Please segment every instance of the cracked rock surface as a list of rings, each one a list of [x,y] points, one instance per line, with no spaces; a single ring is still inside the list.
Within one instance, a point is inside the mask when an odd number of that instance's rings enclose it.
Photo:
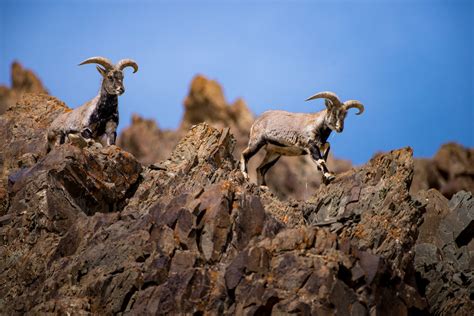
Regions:
[[[272,194],[244,181],[232,154],[235,141],[228,129],[218,130],[203,123],[191,128],[167,160],[144,169],[132,155],[114,146],[103,148],[96,146],[81,148],[68,144],[58,147],[32,165],[9,175],[9,202],[5,221],[1,223],[0,304],[2,312],[11,315],[26,313],[129,314],[133,315],[191,313],[255,314],[276,313],[330,314],[403,313],[426,310],[426,301],[419,294],[408,270],[410,259],[408,251],[414,244],[413,232],[398,231],[396,222],[410,221],[414,226],[421,218],[421,211],[407,193],[412,170],[411,151],[404,149],[380,156],[364,167],[352,170],[316,193],[313,199],[303,204],[286,204],[276,199]],[[379,225],[388,211],[392,213],[392,223],[387,227]],[[334,218],[338,221],[326,226],[326,221]],[[381,235],[391,224],[393,231]],[[398,182],[397,186],[388,187],[388,182]]]
[[[235,314],[240,315],[470,315],[473,309],[474,199],[469,191],[460,191],[448,199],[436,189],[412,191],[416,165],[409,147],[377,155],[365,165],[342,172],[328,185],[320,185],[305,201],[282,200],[271,190],[263,190],[243,178],[235,157],[235,147],[240,143],[233,137],[233,128],[216,128],[204,123],[184,127],[175,147],[161,159],[145,166],[133,155],[117,146],[84,145],[80,142],[64,144],[46,153],[45,129],[55,116],[68,109],[63,103],[51,96],[26,94],[0,117],[0,162],[2,167],[0,193],[0,315],[46,314],[105,315]],[[219,90],[207,88],[200,82],[195,89],[204,91],[208,99],[194,93],[187,105],[212,99]],[[465,175],[462,163],[451,176]]]
[[[420,226],[420,234],[415,248],[415,267],[421,290],[425,294],[430,306],[430,310],[433,314],[452,315],[467,315],[474,310],[474,199],[471,193],[461,191],[454,195],[450,201],[445,198],[436,190],[429,191],[420,193],[420,199],[424,200],[426,204],[425,222]]]
[[[218,129],[229,128],[236,140],[234,155],[236,160],[240,159],[240,154],[246,147],[248,143],[249,131],[255,117],[241,98],[233,102],[226,102],[223,89],[218,82],[209,79],[201,75],[196,75],[190,85],[189,91],[184,101],[184,112],[180,127],[175,130],[161,130],[153,119],[145,119],[135,115],[132,119],[131,125],[123,130],[118,140],[119,145],[134,154],[140,162],[146,165],[151,164],[167,159],[181,138],[185,136],[191,126],[204,122]],[[282,199],[294,198],[301,200],[305,200],[311,196],[313,191],[321,184],[321,176],[314,163],[307,157],[282,157],[276,165],[268,172],[267,179],[268,185],[277,196]],[[334,173],[341,173],[350,169],[351,165],[350,161],[334,158],[330,152],[328,160],[328,166]],[[255,170],[263,159],[264,149],[249,161],[249,173],[252,182],[256,183],[256,175]]]

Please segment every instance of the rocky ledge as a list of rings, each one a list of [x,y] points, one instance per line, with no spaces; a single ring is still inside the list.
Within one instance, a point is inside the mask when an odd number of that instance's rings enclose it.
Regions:
[[[51,96],[26,94],[0,117],[1,154],[0,211],[0,315],[37,314],[125,314],[136,315],[159,314],[210,314],[267,315],[272,314],[335,315],[417,315],[442,314],[469,315],[473,309],[474,208],[472,194],[464,191],[458,192],[449,200],[435,189],[410,194],[415,167],[411,149],[405,148],[377,155],[365,165],[340,173],[331,184],[318,186],[306,201],[282,200],[270,191],[260,189],[243,178],[233,154],[236,141],[228,128],[217,129],[204,123],[190,127],[166,159],[144,167],[132,154],[118,147],[87,146],[81,141],[60,146],[46,154],[45,128],[52,119],[68,107]]]

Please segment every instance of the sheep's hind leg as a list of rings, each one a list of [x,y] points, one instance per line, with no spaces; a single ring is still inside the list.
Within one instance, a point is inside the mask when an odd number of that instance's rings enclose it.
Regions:
[[[335,176],[331,171],[330,173],[326,165],[326,162],[321,155],[321,153],[318,147],[314,145],[309,148],[309,153],[311,157],[316,164],[317,168],[323,173],[323,183],[327,184],[335,178]],[[325,154],[328,152],[326,150]]]
[[[249,160],[265,145],[265,141],[260,141],[256,142],[249,142],[249,144],[247,148],[242,152],[240,162],[241,171],[245,178],[248,179],[248,174],[247,165]]]
[[[281,156],[280,154],[270,151],[267,150],[266,154],[260,165],[257,169],[257,181],[258,185],[262,187],[266,187],[266,183],[265,176],[269,169],[274,166]]]

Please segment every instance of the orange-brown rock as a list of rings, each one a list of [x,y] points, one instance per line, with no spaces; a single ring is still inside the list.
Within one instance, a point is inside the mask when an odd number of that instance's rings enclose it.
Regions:
[[[132,118],[131,125],[123,130],[118,140],[118,145],[132,153],[142,164],[149,165],[159,161],[163,161],[167,158],[183,135],[179,130],[175,131],[169,130],[161,130],[157,125],[155,121],[151,119],[145,119],[135,114]]]
[[[0,189],[0,312],[7,315],[36,314],[289,314],[368,315],[446,314],[451,311],[461,315],[473,311],[470,296],[474,282],[472,263],[474,210],[472,194],[459,192],[449,202],[435,190],[413,195],[409,192],[413,176],[414,165],[411,149],[405,148],[378,155],[365,165],[340,173],[333,182],[308,192],[309,198],[304,201],[281,200],[270,191],[260,189],[243,178],[236,159],[236,141],[229,128],[216,128],[204,123],[174,132],[161,131],[154,122],[136,118],[128,141],[142,144],[134,151],[154,163],[145,168],[129,153],[119,147],[70,143],[59,146],[46,154],[45,131],[52,119],[68,108],[62,102],[50,96],[26,94],[0,118],[2,176],[9,179]],[[165,140],[169,140],[168,154],[157,151]],[[159,161],[151,160],[161,155]]]
[[[457,192],[463,190],[474,193],[474,149],[465,147],[455,143],[448,143],[441,146],[433,159],[419,159],[415,160],[415,174],[410,192],[414,194],[420,190],[426,190],[430,188],[438,189],[444,195],[449,199]]]
[[[306,203],[281,202],[269,193],[245,181],[232,154],[235,141],[228,129],[218,130],[206,124],[200,124],[190,129],[165,161],[143,170],[131,155],[115,146],[101,148],[95,145],[84,148],[66,144],[54,149],[32,166],[10,174],[8,213],[0,219],[0,309],[8,315],[57,313],[96,314],[245,314],[254,315],[278,313],[315,314],[356,313],[401,314],[426,311],[426,303],[409,277],[410,249],[414,244],[417,226],[421,220],[422,210],[407,193],[412,173],[411,151],[402,149],[380,156],[367,165],[341,175],[336,183],[321,187],[319,193]],[[283,220],[300,215],[302,222]]]
[[[0,86],[0,114],[3,114],[9,107],[14,105],[21,97],[24,93],[43,94],[48,94],[48,92],[39,79],[31,70],[25,69],[17,62],[13,62],[11,66],[11,88],[4,86]]]

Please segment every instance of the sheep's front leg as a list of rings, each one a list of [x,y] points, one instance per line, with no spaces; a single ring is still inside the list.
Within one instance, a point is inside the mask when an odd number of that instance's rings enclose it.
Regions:
[[[81,133],[81,136],[85,139],[87,140],[92,139],[93,135],[93,134],[90,128],[84,128]]]
[[[328,155],[330,150],[330,144],[331,143],[327,142],[325,143],[320,147],[322,152],[322,156],[324,160],[325,161],[327,162]]]
[[[321,154],[320,149],[315,145],[311,145],[308,150],[311,157],[316,164],[317,168],[323,173],[323,181],[326,185],[328,183],[335,178],[335,175],[329,171],[326,165],[326,161],[325,160]],[[329,151],[327,150],[326,150],[325,154]]]
[[[93,136],[93,131],[92,133],[91,127],[85,127],[80,133],[80,137],[75,136],[75,142],[79,144],[81,145],[79,146],[85,147],[90,146],[95,143],[95,140]]]
[[[106,124],[105,134],[106,134],[106,146],[115,145],[116,141],[116,135],[117,137],[116,131],[117,127],[117,123],[113,121],[108,121]]]

